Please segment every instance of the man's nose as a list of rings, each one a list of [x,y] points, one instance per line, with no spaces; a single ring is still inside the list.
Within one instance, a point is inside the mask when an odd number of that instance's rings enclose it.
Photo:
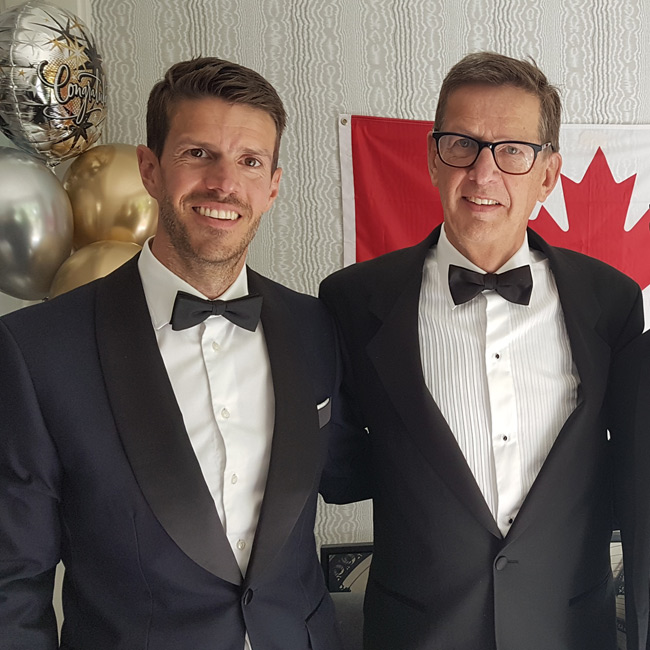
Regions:
[[[478,157],[470,169],[470,178],[479,183],[488,181],[500,172],[495,160],[492,152],[488,147],[484,147],[480,152]]]
[[[204,183],[209,190],[215,190],[225,194],[230,194],[236,192],[239,184],[238,177],[238,169],[236,163],[228,160],[222,157],[218,157],[206,166]]]

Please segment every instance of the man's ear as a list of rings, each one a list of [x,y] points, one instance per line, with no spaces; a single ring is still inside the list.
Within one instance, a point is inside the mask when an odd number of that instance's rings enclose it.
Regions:
[[[278,168],[273,172],[271,180],[270,187],[269,199],[265,208],[264,213],[270,209],[278,195],[279,190],[279,186],[282,175],[282,168]]]
[[[552,152],[546,162],[546,165],[539,192],[538,201],[543,202],[550,194],[554,188],[559,178],[562,165],[562,158],[560,154],[556,152]]]
[[[437,187],[438,182],[437,179],[438,172],[437,171],[437,147],[431,131],[427,136],[428,142],[427,146],[428,152],[427,160],[428,158],[428,168],[431,180],[433,185]]]
[[[139,170],[143,184],[147,191],[154,199],[158,200],[159,196],[160,180],[160,164],[158,158],[153,151],[144,145],[138,145],[136,150]]]

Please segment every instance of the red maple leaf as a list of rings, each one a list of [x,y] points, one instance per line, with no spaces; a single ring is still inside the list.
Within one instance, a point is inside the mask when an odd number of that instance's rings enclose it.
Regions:
[[[636,174],[618,183],[614,179],[604,154],[599,147],[582,180],[577,183],[562,175],[561,179],[569,225],[568,231],[563,232],[547,211],[542,207],[536,220],[531,222],[532,228],[551,244],[575,250],[604,261],[630,276],[643,288],[650,285],[650,264],[647,259],[650,248],[650,209],[646,212],[630,231],[625,231],[624,226],[636,178]]]

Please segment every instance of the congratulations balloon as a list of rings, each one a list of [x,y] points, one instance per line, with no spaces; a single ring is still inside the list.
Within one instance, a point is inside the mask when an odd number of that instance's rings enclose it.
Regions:
[[[90,244],[73,253],[60,267],[52,283],[50,296],[54,297],[75,288],[106,275],[120,266],[141,250],[140,246],[131,242],[102,241]]]
[[[0,147],[0,291],[22,300],[37,300],[47,296],[55,273],[70,253],[72,245],[72,212],[68,196],[56,176],[45,166],[26,154],[13,148]]]
[[[101,57],[96,48],[94,40],[80,19],[64,9],[39,2],[30,1],[0,14],[0,128],[14,144],[52,166],[66,159],[76,156],[98,140],[105,118],[105,84]]]
[[[63,184],[71,200],[74,218],[74,246],[80,248],[92,242],[105,240],[130,241],[142,245],[147,238],[155,233],[158,212],[157,203],[147,192],[142,183],[138,168],[136,150],[134,146],[122,144],[112,144],[93,147],[75,159],[64,175]]]

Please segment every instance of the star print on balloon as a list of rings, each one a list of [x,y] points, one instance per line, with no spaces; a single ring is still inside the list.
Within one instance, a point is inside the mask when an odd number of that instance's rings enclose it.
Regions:
[[[52,166],[81,153],[99,139],[106,115],[105,92],[105,79],[101,59],[92,35],[75,14],[56,7],[31,0],[0,14],[0,127],[7,137],[17,146]]]

